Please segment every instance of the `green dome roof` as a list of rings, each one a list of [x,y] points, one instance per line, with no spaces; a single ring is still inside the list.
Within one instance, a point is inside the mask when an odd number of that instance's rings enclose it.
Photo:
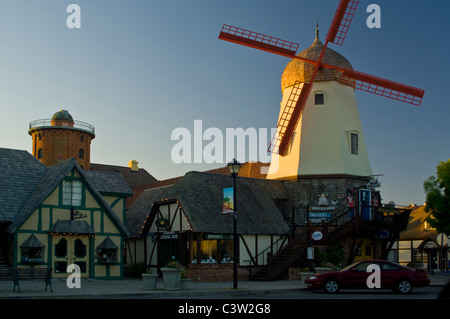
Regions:
[[[73,119],[69,112],[66,110],[61,110],[57,112],[52,116],[52,121],[55,120],[66,120],[74,122],[73,121]]]

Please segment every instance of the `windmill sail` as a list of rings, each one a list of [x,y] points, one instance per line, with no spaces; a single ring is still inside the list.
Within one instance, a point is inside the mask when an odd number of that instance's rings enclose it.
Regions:
[[[258,49],[277,54],[288,57],[293,58],[298,49],[299,44],[269,36],[258,33],[240,28],[224,24],[218,38],[227,41]]]
[[[341,78],[337,79],[340,83],[352,86],[357,89],[367,92],[372,93],[393,99],[414,105],[420,106],[424,94],[424,90],[378,77],[349,69],[343,69]]]
[[[268,150],[270,152],[279,154],[283,156],[287,153],[288,148],[305,105],[312,87],[312,83],[302,83],[298,81],[295,83],[278,122],[277,128]]]
[[[349,28],[358,4],[358,0],[341,0],[330,27],[326,38],[326,42],[330,42],[334,43],[338,45],[342,45]]]

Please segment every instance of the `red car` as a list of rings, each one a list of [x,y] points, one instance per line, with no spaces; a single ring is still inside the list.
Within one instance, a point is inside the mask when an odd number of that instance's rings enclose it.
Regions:
[[[417,270],[399,265],[399,264],[384,260],[362,260],[351,265],[339,271],[315,274],[307,278],[305,281],[306,286],[310,288],[321,288],[330,293],[336,293],[341,289],[365,289],[372,288],[391,289],[395,292],[406,294],[411,292],[414,287],[424,287],[428,286],[430,282],[427,271]],[[376,275],[373,269],[375,269],[380,272]]]

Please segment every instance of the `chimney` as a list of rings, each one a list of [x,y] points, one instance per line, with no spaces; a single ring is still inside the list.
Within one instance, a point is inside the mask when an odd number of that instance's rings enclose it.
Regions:
[[[138,163],[136,160],[132,160],[128,162],[128,165],[131,171],[139,171]]]

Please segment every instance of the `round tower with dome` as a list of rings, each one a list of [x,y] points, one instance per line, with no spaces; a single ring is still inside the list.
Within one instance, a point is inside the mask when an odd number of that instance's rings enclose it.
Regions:
[[[51,119],[44,119],[36,120],[30,123],[28,134],[32,136],[33,147],[32,148],[32,155],[47,166],[51,166],[60,162],[71,158],[75,158],[81,167],[86,170],[90,170],[90,148],[91,140],[95,138],[95,130],[93,126],[87,123],[79,121],[75,121],[67,110],[60,110],[53,115]]]

